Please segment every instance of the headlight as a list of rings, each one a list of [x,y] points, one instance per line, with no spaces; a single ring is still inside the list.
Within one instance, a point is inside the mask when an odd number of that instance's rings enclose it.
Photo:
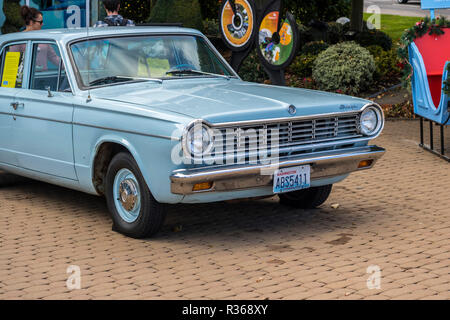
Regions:
[[[213,146],[213,136],[210,128],[204,124],[200,122],[195,122],[187,131],[184,137],[184,142],[185,154],[191,157],[201,157],[206,154],[210,152]]]
[[[365,109],[361,114],[360,121],[361,133],[368,136],[368,135],[372,135],[380,130],[380,129],[383,124],[383,120],[382,111],[378,108],[374,106],[370,106]]]

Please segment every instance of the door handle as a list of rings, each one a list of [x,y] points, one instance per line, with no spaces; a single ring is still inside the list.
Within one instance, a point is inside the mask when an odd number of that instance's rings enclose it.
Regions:
[[[23,109],[24,105],[25,104],[17,102],[13,102],[12,104],[11,102],[11,106],[15,109],[13,110],[16,110],[20,107],[22,107]]]

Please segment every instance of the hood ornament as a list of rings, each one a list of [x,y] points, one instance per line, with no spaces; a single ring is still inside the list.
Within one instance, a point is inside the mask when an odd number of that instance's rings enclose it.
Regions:
[[[288,110],[289,114],[294,115],[296,114],[297,110],[297,109],[294,105],[290,105],[288,108]]]

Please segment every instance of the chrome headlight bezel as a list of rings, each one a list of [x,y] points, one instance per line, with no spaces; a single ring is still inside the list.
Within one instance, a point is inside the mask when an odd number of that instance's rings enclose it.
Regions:
[[[184,156],[190,159],[193,158],[200,158],[210,153],[213,148],[214,144],[214,138],[213,131],[210,126],[201,120],[195,120],[188,125],[184,130],[182,138],[182,144],[183,152]]]
[[[369,104],[364,107],[361,112],[359,118],[359,127],[360,133],[364,135],[365,136],[377,136],[382,130],[384,126],[384,114],[381,107],[379,105],[375,104]],[[371,130],[366,127],[368,126],[364,126],[363,122],[365,121],[364,118],[367,115],[371,115],[369,114],[373,114],[375,118],[376,123],[373,124],[373,129]]]

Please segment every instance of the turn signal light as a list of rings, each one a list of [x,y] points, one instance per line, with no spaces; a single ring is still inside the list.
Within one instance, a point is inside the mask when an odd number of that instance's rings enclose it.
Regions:
[[[370,167],[372,165],[373,161],[374,160],[363,160],[362,162],[361,160],[358,166],[358,168],[363,168]]]
[[[194,185],[193,187],[193,191],[197,191],[208,190],[212,188],[213,182],[202,182],[204,183],[199,183]]]

